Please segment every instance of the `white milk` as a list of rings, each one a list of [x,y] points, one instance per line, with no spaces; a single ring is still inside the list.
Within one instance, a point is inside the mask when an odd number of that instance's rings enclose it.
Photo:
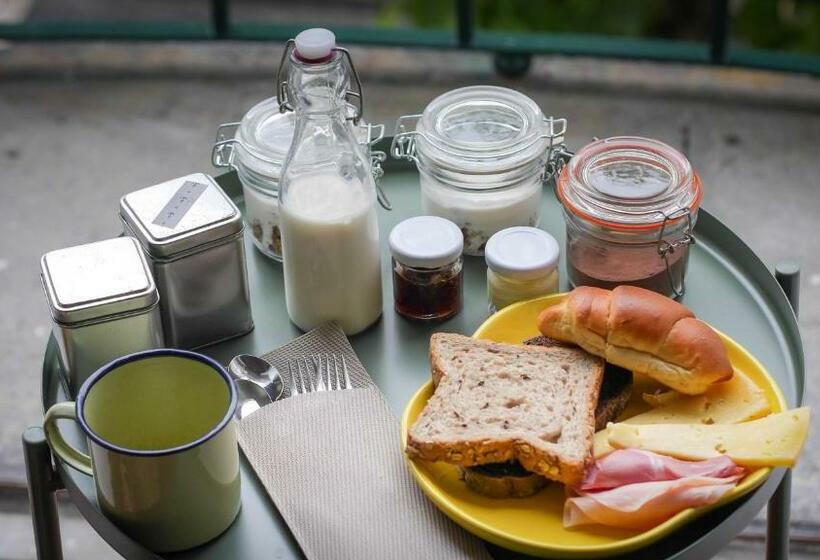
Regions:
[[[314,174],[289,182],[286,203],[280,208],[283,249],[283,263],[287,309],[292,321],[303,330],[309,330],[330,321],[336,321],[347,334],[354,334],[366,328],[379,318],[382,308],[381,271],[377,214],[373,192],[357,181],[348,182],[336,174]]]

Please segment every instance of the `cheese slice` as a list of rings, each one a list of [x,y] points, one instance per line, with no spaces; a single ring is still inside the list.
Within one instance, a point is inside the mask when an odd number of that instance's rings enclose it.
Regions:
[[[690,423],[719,424],[738,423],[765,416],[771,410],[764,391],[746,375],[736,371],[732,379],[722,383],[714,384],[704,395],[690,396],[673,392],[653,396],[656,400],[660,399],[661,405],[641,415],[641,423]]]
[[[713,385],[704,394],[692,396],[673,392],[662,393],[654,397],[664,404],[623,421],[629,424],[733,424],[750,420],[764,416],[770,412],[770,406],[765,393],[754,381],[741,372],[736,370],[731,380]],[[595,434],[594,447],[594,457],[600,457],[614,450],[608,443],[606,429]]]
[[[793,467],[807,438],[810,415],[810,407],[803,408],[770,415],[760,419],[738,424],[649,424],[645,425],[611,424],[608,428],[608,443],[616,448],[637,448],[686,460],[703,460],[726,455],[739,465],[751,467]]]

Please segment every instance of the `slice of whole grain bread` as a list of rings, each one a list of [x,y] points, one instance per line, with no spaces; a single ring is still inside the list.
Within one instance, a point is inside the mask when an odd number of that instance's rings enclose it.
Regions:
[[[580,484],[590,462],[595,420],[595,410],[603,373],[604,361],[580,349],[502,344],[449,333],[436,333],[431,337],[430,350],[431,368],[436,390],[408,433],[406,451],[411,457],[429,461],[443,461],[467,467],[484,464],[518,460],[525,469],[570,485]]]
[[[631,397],[633,385],[633,372],[607,362],[604,367],[604,373],[595,413],[596,422],[595,427],[596,432],[605,429],[609,422],[615,422],[626,407]],[[555,346],[580,348],[574,344],[556,340],[542,335],[523,341],[525,345]]]

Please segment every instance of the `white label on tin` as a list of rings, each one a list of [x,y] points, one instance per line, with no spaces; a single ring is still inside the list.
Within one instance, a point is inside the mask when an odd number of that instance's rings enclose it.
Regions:
[[[179,188],[160,211],[152,222],[153,224],[171,229],[175,228],[198,199],[207,188],[207,185],[191,181],[186,181]]]

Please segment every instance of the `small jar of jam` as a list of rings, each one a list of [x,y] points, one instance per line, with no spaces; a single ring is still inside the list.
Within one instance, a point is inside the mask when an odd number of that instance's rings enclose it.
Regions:
[[[404,317],[419,320],[442,320],[456,315],[462,308],[463,274],[463,234],[456,224],[443,218],[432,216],[418,216],[403,221],[394,227],[389,236],[389,244],[392,256],[394,299],[396,311]]]
[[[487,281],[489,301],[489,311],[493,313],[507,306],[517,302],[556,293],[559,286],[558,264],[560,252],[558,242],[547,232],[537,228],[524,226],[507,228],[496,233],[489,239],[485,249],[485,258],[487,265]]]
[[[567,270],[571,286],[590,285],[610,289],[622,284],[635,285],[675,298],[682,297],[690,244],[694,243],[693,231],[703,194],[703,188],[699,177],[683,154],[660,141],[637,137],[615,137],[595,141],[579,150],[563,169],[557,181],[557,195],[563,206],[566,228]]]

